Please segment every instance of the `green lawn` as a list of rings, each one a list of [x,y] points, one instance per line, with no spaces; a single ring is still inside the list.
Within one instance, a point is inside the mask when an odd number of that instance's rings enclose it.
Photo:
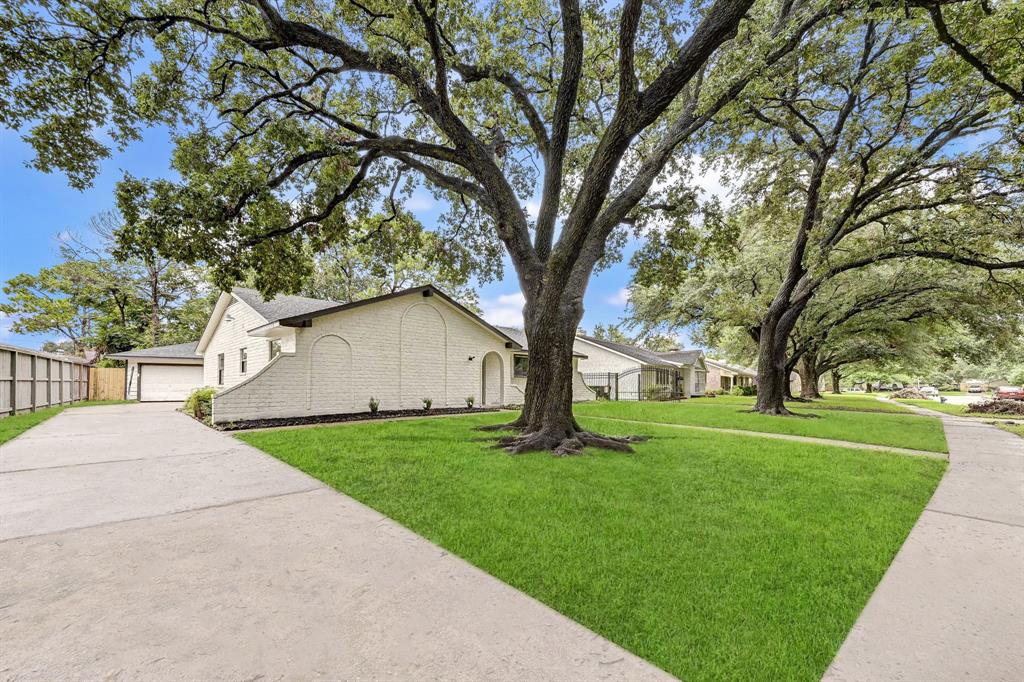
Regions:
[[[821,399],[806,402],[797,400],[787,401],[787,407],[798,410],[819,410],[824,409],[898,413],[908,413],[905,408],[893,402],[884,402],[877,399],[874,394],[845,394],[835,395],[825,393]],[[752,397],[741,397],[727,395],[711,398],[698,398],[693,401],[699,404],[706,403],[742,405],[752,407],[756,399]]]
[[[981,413],[973,413],[969,411],[969,405],[960,405],[948,403],[940,403],[936,401],[928,400],[902,399],[899,402],[954,415],[980,418],[999,419],[1022,419],[1018,416]]]
[[[1012,424],[997,424],[998,427],[1006,431],[1008,431],[1024,438],[1024,422],[1019,422]]]
[[[326,482],[684,680],[818,680],[931,495],[947,464],[941,460],[819,446],[759,438],[581,418],[583,426],[608,433],[643,433],[654,437],[631,455],[589,450],[585,456],[558,458],[542,453],[514,456],[492,449],[471,426],[508,419],[507,414],[374,423],[245,433],[237,437]]]
[[[67,405],[43,408],[33,413],[29,412],[17,415],[0,418],[0,444],[5,443],[31,428],[69,408],[74,407],[121,404],[135,401],[112,400],[110,401],[84,401]]]
[[[576,413],[585,416],[627,419],[645,422],[726,428],[814,437],[940,452],[948,452],[941,420],[930,417],[907,414],[890,414],[857,410],[809,408],[795,402],[790,406],[793,411],[804,416],[778,417],[749,412],[752,398],[715,398],[673,402],[595,402],[576,405]]]

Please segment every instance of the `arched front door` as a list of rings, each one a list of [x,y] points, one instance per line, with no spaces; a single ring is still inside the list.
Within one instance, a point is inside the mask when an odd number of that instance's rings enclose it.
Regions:
[[[503,393],[504,383],[503,362],[500,355],[492,350],[484,356],[482,364],[482,381],[481,400],[483,405],[492,406],[501,406],[504,402]]]

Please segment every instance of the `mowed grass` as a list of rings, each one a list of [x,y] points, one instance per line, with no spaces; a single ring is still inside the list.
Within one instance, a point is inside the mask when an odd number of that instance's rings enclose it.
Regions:
[[[962,405],[947,403],[942,403],[930,400],[904,399],[900,399],[899,402],[937,411],[953,415],[979,418],[1020,420],[1024,419],[1020,416],[970,412],[971,405]]]
[[[807,401],[797,400],[787,401],[787,406],[792,409],[801,410],[817,410],[826,409],[894,413],[909,413],[906,408],[894,402],[878,400],[875,395],[859,394],[841,394],[837,395],[825,393],[821,399]],[[725,395],[711,398],[697,398],[692,400],[697,403],[734,404],[752,407],[755,401],[755,397],[742,397]]]
[[[933,417],[840,409],[809,409],[798,402],[788,406],[797,416],[769,416],[751,412],[752,399],[747,398],[748,404],[715,398],[668,402],[602,401],[576,405],[576,413],[583,416],[623,419],[645,422],[723,428],[821,438],[938,452],[948,452],[941,421]]]
[[[7,442],[28,430],[67,409],[74,407],[84,407],[102,405],[121,404],[135,401],[112,400],[114,401],[84,401],[62,406],[57,406],[39,409],[35,412],[28,412],[12,416],[0,418],[0,445]]]
[[[940,460],[639,424],[580,419],[584,427],[617,434],[640,433],[653,436],[631,455],[592,450],[579,457],[555,458],[544,452],[515,456],[489,448],[489,438],[471,427],[510,418],[501,414],[243,433],[238,437],[342,491],[684,680],[818,680],[933,492],[946,465]]]
[[[997,424],[998,427],[1004,430],[1017,435],[1024,438],[1024,421],[1019,423],[1007,424]]]

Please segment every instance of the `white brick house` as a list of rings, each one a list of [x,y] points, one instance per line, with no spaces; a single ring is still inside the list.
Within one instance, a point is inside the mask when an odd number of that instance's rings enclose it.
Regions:
[[[629,400],[642,400],[647,398],[646,390],[661,386],[669,386],[678,397],[704,396],[707,371],[702,350],[679,350],[663,353],[656,353],[631,345],[613,342],[584,335],[577,335],[573,348],[586,357],[579,362],[579,368],[592,386],[601,386],[612,399]]]
[[[203,358],[203,384],[219,389],[212,402],[215,422],[365,412],[371,397],[378,399],[381,410],[421,409],[423,398],[431,398],[434,407],[461,407],[471,395],[476,405],[521,404],[524,386],[525,347],[515,331],[490,325],[433,286],[424,286],[348,304],[284,295],[265,302],[255,290],[240,288],[221,295],[195,351]],[[595,396],[577,373],[573,391],[576,400],[589,400]]]

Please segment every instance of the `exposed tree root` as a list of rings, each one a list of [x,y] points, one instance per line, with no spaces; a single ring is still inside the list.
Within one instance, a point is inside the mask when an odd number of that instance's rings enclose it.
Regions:
[[[475,427],[475,430],[487,432],[506,431],[522,431],[525,426],[516,422],[505,423],[492,425],[484,425]]]
[[[773,416],[794,416],[794,413],[784,407],[778,407],[758,409],[756,407],[749,412]]]
[[[566,456],[582,454],[585,447],[596,447],[626,453],[634,453],[631,443],[649,440],[644,436],[631,436],[625,437],[607,436],[585,431],[576,431],[570,437],[543,431],[539,431],[515,436],[501,437],[494,446],[512,454],[540,451],[550,451],[556,456]]]

